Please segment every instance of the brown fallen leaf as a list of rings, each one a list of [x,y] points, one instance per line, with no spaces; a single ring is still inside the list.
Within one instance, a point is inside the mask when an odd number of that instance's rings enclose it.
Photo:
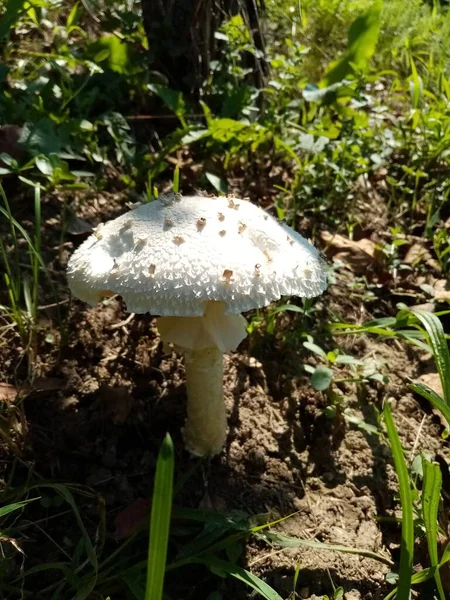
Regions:
[[[441,301],[450,301],[450,283],[446,280],[442,279],[435,282],[433,287],[434,291],[434,296],[436,300]]]
[[[426,247],[420,243],[416,242],[409,247],[403,260],[404,263],[410,265],[415,265],[421,262],[425,262],[432,258],[430,253]]]
[[[405,264],[410,265],[414,267],[420,264],[424,264],[429,267],[435,272],[439,273],[440,269],[439,264],[437,260],[433,258],[428,248],[426,247],[425,242],[416,241],[408,248],[402,262]]]
[[[324,230],[320,236],[323,242],[325,242],[326,246],[324,251],[327,257],[342,261],[357,274],[362,274],[366,273],[368,268],[372,267],[373,269],[382,267],[384,262],[384,258],[381,252],[377,249],[376,245],[372,240],[365,238],[357,241],[351,240],[339,234],[332,234]]]
[[[149,515],[151,504],[151,499],[138,498],[128,506],[126,507],[117,514],[114,520],[114,532],[112,537],[117,540],[121,540],[130,536],[137,532],[139,529],[145,522]]]
[[[102,385],[99,390],[99,396],[100,402],[108,415],[115,424],[120,424],[125,422],[133,407],[134,403],[134,399],[126,387],[113,387],[106,385]]]
[[[58,378],[52,378],[38,377],[31,383],[24,383],[26,384],[16,386],[8,383],[0,383],[0,401],[8,402],[15,399],[18,395],[23,396],[28,395],[33,392],[44,391],[56,391],[62,389],[65,383],[65,380]]]
[[[13,385],[6,383],[0,383],[0,401],[3,402],[8,402],[14,399],[15,399],[18,394],[18,392],[17,388]]]

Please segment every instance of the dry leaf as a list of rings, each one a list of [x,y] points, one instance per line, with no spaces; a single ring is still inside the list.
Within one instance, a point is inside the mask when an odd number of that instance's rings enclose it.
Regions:
[[[52,378],[38,377],[31,384],[27,383],[21,386],[17,386],[6,383],[0,383],[0,401],[8,402],[15,399],[19,394],[22,396],[38,391],[56,391],[62,389],[65,383],[65,380],[58,378]]]
[[[431,254],[425,246],[421,243],[415,242],[409,247],[403,260],[404,263],[410,265],[415,265],[421,262],[426,262],[432,258]]]
[[[100,402],[104,407],[108,415],[115,424],[120,424],[125,422],[134,405],[134,399],[126,387],[113,387],[105,385],[100,387],[99,392]]]
[[[17,388],[13,385],[6,383],[0,383],[0,401],[4,402],[8,402],[11,400],[16,399],[14,398],[18,395],[18,391]]]
[[[450,301],[450,285],[448,281],[444,280],[437,280],[434,285],[434,295],[437,300],[446,301]]]
[[[145,523],[150,511],[151,501],[148,499],[138,498],[128,506],[119,512],[116,516],[114,522],[115,530],[113,536],[115,540],[121,540],[134,534]]]
[[[382,254],[377,250],[376,245],[372,240],[365,238],[355,241],[338,234],[333,234],[325,231],[321,233],[321,238],[326,244],[325,253],[328,258],[332,258],[340,260],[351,268],[355,273],[362,274],[366,273],[369,267],[375,267],[381,265],[383,261]]]

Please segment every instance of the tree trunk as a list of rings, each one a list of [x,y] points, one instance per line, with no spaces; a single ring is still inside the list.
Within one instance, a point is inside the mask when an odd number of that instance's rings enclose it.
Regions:
[[[170,86],[174,88],[197,97],[203,82],[209,74],[209,64],[216,56],[218,44],[214,34],[222,22],[234,15],[241,14],[249,29],[256,48],[262,56],[264,52],[264,41],[261,28],[260,15],[264,7],[264,0],[142,0],[142,6],[145,31],[148,39],[153,69],[167,77]],[[265,60],[251,55],[252,84],[261,87],[266,71]]]

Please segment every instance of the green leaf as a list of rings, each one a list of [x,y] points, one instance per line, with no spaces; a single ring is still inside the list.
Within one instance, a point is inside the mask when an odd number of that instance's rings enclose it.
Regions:
[[[410,82],[410,88],[411,102],[413,109],[419,109],[422,101],[423,93],[423,83],[422,79],[418,74],[417,69],[414,62],[411,57],[411,64],[412,76]],[[408,243],[405,239],[404,242]]]
[[[8,36],[9,32],[15,25],[24,10],[25,0],[7,0],[4,6],[4,10],[1,18],[0,19],[0,40]]]
[[[75,2],[70,12],[66,22],[66,28],[69,29],[78,21],[79,17],[79,2]]]
[[[128,73],[130,70],[129,44],[125,41],[114,35],[107,35],[99,38],[87,47],[87,56],[92,58],[98,63],[106,61],[108,68],[118,73]]]
[[[44,155],[57,154],[61,151],[63,147],[68,141],[68,137],[66,133],[60,129],[57,130],[55,124],[51,119],[45,117],[40,119],[34,124],[25,124],[21,132],[20,143],[26,147],[33,155],[43,154]]]
[[[422,457],[423,475],[422,506],[422,511],[426,532],[428,551],[430,559],[431,567],[438,567],[439,563],[438,550],[438,530],[437,525],[440,495],[442,484],[442,474],[439,465]],[[437,568],[434,575],[439,595],[441,600],[445,600],[445,595],[439,571]]]
[[[325,550],[349,554],[362,556],[373,559],[387,565],[392,566],[392,561],[388,558],[371,551],[343,545],[330,544],[319,542],[317,541],[291,537],[284,534],[270,531],[261,533],[257,536],[271,544],[288,548],[293,548],[304,547],[319,550]]]
[[[155,94],[159,96],[171,111],[180,118],[184,115],[185,111],[185,104],[183,94],[168,87],[159,84],[153,83],[149,83],[146,87]]]
[[[446,420],[448,424],[450,430],[450,409],[440,396],[433,390],[423,383],[415,382],[407,386],[414,392],[417,393],[429,401],[436,410],[440,411]]]
[[[167,434],[161,446],[157,461],[150,522],[149,549],[147,563],[147,578],[145,600],[161,600],[163,596],[163,587],[166,563],[172,507],[173,487],[174,459],[174,450],[171,436]]]
[[[208,180],[211,184],[219,193],[226,194],[228,191],[228,184],[226,180],[212,173],[206,171],[205,175]]]
[[[14,503],[1,507],[0,508],[0,517],[4,517],[8,514],[14,511],[19,510],[25,507],[29,503],[39,499],[40,498],[35,498],[27,500],[26,500]]]
[[[350,26],[348,34],[348,45],[347,50],[343,57],[332,63],[328,68],[322,82],[323,86],[328,86],[341,81],[350,75],[354,74],[356,70],[364,70],[367,66],[370,59],[374,54],[378,39],[381,25],[381,19],[382,1],[378,0],[363,14],[358,17]]]
[[[283,600],[275,590],[255,575],[248,571],[234,564],[211,555],[204,557],[195,561],[205,564],[210,570],[220,572],[237,579],[245,583],[267,600]]]
[[[397,600],[410,600],[411,581],[413,566],[414,544],[413,504],[408,470],[403,451],[398,435],[392,415],[390,405],[386,401],[383,413],[391,449],[393,455],[395,468],[399,482],[399,489],[402,515],[401,545],[399,571],[399,583],[397,593]]]
[[[332,381],[333,377],[333,371],[327,367],[323,366],[318,366],[315,370],[311,378],[311,385],[318,391],[323,391],[327,389],[330,385]]]
[[[447,406],[450,408],[450,355],[444,330],[441,322],[435,314],[417,309],[411,310],[411,312],[419,320],[426,330],[433,353],[438,373],[442,384],[444,400]]]
[[[303,344],[304,347],[324,359],[327,360],[327,354],[321,347],[316,344],[312,342],[305,341]]]

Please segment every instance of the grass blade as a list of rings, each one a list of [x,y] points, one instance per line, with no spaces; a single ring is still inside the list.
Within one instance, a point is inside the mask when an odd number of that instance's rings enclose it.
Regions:
[[[267,600],[283,600],[281,596],[270,586],[258,577],[254,575],[250,572],[238,566],[233,563],[219,558],[213,555],[210,555],[193,562],[200,562],[204,564],[214,572],[233,577],[245,583]]]
[[[437,542],[438,538],[438,530],[437,525],[438,513],[442,483],[442,474],[439,465],[422,457],[423,473],[422,507],[423,519],[425,524],[427,544],[431,567],[438,567],[439,563]],[[442,584],[439,570],[436,569],[434,576],[439,595],[441,600],[445,600],[445,595]]]
[[[155,477],[150,524],[149,549],[147,564],[147,578],[145,600],[162,600],[163,589],[172,507],[174,462],[174,450],[171,436],[167,434],[162,444],[158,457]]]
[[[176,166],[173,177],[173,190],[176,194],[177,193],[179,192],[180,184],[180,173],[179,166]]]
[[[0,507],[0,517],[3,517],[12,512],[20,509],[24,507],[31,502],[32,502],[39,499],[39,496],[38,498],[34,498],[27,500],[21,501],[7,505],[7,506]]]
[[[441,322],[434,314],[416,309],[410,312],[419,320],[426,330],[433,353],[438,373],[442,384],[444,400],[446,404],[450,407],[450,355],[443,327]]]
[[[343,545],[329,544],[312,540],[291,537],[280,533],[270,532],[265,532],[257,536],[271,544],[282,547],[289,548],[305,547],[314,549],[331,551],[367,557],[390,566],[392,566],[392,562],[389,558],[368,550]]]
[[[397,600],[410,600],[411,581],[413,565],[414,543],[413,504],[408,470],[403,451],[398,435],[392,415],[390,405],[386,401],[383,413],[394,462],[395,468],[399,482],[400,498],[402,513],[401,549],[399,571],[399,583],[397,593]]]
[[[442,413],[448,424],[448,428],[450,429],[450,408],[436,392],[430,388],[425,384],[419,382],[415,382],[408,385],[409,389],[416,393],[420,395],[430,402],[434,408]]]

